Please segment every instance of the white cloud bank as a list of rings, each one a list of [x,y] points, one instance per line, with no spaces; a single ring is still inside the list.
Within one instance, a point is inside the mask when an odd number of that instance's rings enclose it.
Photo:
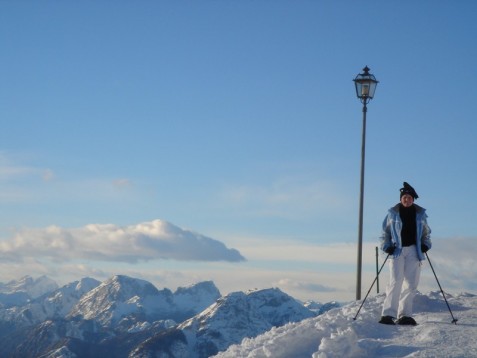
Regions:
[[[38,229],[24,229],[18,232],[9,240],[0,242],[0,258],[16,261],[28,257],[49,259],[59,262],[64,262],[76,259],[133,263],[152,260],[171,259],[182,261],[227,261],[234,262],[246,260],[237,250],[228,248],[221,242],[194,232],[180,228],[161,219],[125,227],[121,227],[110,224],[92,224],[79,228],[67,229],[56,226]]]

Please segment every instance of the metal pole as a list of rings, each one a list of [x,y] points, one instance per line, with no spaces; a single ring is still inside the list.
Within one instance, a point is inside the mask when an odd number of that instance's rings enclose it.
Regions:
[[[374,284],[378,279],[379,275],[383,268],[386,262],[390,255],[388,254],[383,263],[381,267],[377,273],[376,277],[373,282],[368,291],[357,312],[354,318],[353,318],[355,321],[368,296]]]
[[[361,281],[362,259],[362,245],[363,223],[363,211],[364,189],[364,182],[365,160],[365,148],[366,126],[366,111],[367,113],[366,98],[363,101],[363,113],[362,136],[361,163],[360,190],[359,213],[358,245],[357,268],[357,279],[356,296],[356,300],[361,300]]]
[[[378,251],[378,247],[375,247],[376,255],[376,266],[377,278],[378,276],[377,281],[377,294],[379,294],[379,282],[378,271],[379,273],[378,268],[378,259],[379,255]]]
[[[455,318],[454,317],[450,307],[443,290],[438,279],[431,262],[427,253],[426,251],[425,254],[429,263],[433,273],[435,277],[439,287],[444,299],[452,318],[452,323],[457,324],[457,321],[459,321]]]

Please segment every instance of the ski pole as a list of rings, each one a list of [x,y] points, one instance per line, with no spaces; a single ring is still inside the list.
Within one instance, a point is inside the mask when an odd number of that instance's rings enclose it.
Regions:
[[[373,282],[366,295],[353,320],[357,320],[356,319],[368,296],[379,276],[379,275],[385,264],[390,255],[391,254],[388,254],[382,265],[377,274],[376,277]]]
[[[431,268],[435,277],[439,287],[444,299],[450,313],[453,319],[451,323],[457,324],[458,319],[454,318],[453,314],[446,298],[443,290],[438,279],[431,262],[427,253],[427,251],[425,254],[427,258]]]

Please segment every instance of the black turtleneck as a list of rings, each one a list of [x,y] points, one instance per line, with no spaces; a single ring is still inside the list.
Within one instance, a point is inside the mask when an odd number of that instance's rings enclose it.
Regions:
[[[416,209],[414,204],[407,208],[400,204],[399,207],[399,213],[403,224],[401,232],[402,246],[410,246],[416,244],[417,229],[416,220]]]

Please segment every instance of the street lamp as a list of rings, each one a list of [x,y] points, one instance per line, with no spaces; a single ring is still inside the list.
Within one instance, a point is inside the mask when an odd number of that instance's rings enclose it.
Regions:
[[[361,165],[360,188],[359,215],[358,244],[357,271],[356,301],[361,299],[361,280],[362,258],[362,244],[363,222],[363,207],[364,185],[365,154],[366,121],[367,105],[374,95],[378,82],[375,77],[375,76],[369,73],[370,69],[366,66],[363,70],[364,72],[357,75],[355,79],[354,79],[357,96],[363,104],[362,144],[361,155]]]

